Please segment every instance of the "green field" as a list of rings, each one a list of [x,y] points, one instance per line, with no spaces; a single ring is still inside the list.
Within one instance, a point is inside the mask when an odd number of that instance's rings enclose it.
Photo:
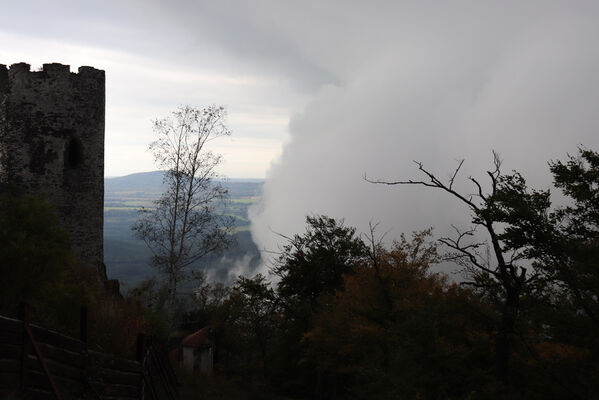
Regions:
[[[157,273],[150,266],[151,252],[142,241],[134,237],[131,228],[138,217],[138,211],[141,207],[152,208],[152,201],[160,196],[161,179],[157,172],[105,179],[104,236],[104,256],[108,276],[121,282],[126,289]],[[247,213],[250,206],[259,201],[262,181],[255,180],[226,182],[230,195],[230,204],[225,214],[235,217],[234,238],[236,244],[220,255],[206,258],[199,267],[209,272],[218,279],[227,280],[228,270],[236,263],[249,258],[249,268],[256,267],[260,262],[260,253],[251,239],[250,224]]]
[[[231,200],[232,203],[247,204],[252,204],[256,203],[259,199],[259,197],[254,197],[256,196],[252,197],[243,197],[232,199]]]

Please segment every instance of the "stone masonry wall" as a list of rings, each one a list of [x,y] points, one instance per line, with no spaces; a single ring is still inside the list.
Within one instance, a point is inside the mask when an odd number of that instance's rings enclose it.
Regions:
[[[62,224],[69,232],[74,254],[83,262],[96,267],[104,278],[103,253],[104,139],[105,111],[105,72],[89,67],[80,67],[78,73],[71,73],[69,65],[53,64],[44,64],[42,71],[31,71],[28,64],[20,63],[9,66],[0,65],[0,183],[15,185],[30,193],[45,196],[55,204]]]

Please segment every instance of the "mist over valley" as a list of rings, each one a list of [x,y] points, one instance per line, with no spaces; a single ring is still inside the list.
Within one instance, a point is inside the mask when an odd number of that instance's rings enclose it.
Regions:
[[[153,200],[158,199],[165,189],[163,182],[164,173],[159,171],[132,174],[121,177],[105,178],[104,216],[104,257],[108,276],[113,279],[118,279],[125,290],[138,284],[145,279],[157,275],[157,271],[150,266],[152,253],[143,241],[134,236],[131,227],[139,216],[139,208],[144,207],[152,207]],[[229,179],[222,182],[230,194],[230,201],[225,213],[234,216],[234,243],[221,254],[211,254],[194,267],[205,272],[210,281],[230,282],[235,279],[237,272],[252,273],[260,264],[260,252],[252,240],[249,228],[248,209],[259,200],[264,179]]]

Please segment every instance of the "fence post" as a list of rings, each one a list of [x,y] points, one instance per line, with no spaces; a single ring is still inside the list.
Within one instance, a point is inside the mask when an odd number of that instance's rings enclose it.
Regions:
[[[85,343],[85,344],[87,348],[88,340],[88,316],[87,307],[83,305],[80,309],[80,340]]]
[[[27,326],[29,325],[30,317],[30,308],[28,303],[22,302],[19,305],[19,319],[21,319],[23,323],[22,338],[22,346],[21,369],[21,390],[25,390],[28,378],[28,372],[27,363],[29,351],[29,340],[27,330]]]
[[[140,362],[141,364],[144,360],[145,352],[145,335],[142,333],[138,333],[137,337],[136,352],[136,360]]]
[[[141,365],[142,380],[140,387],[140,398],[145,400],[145,394],[146,392],[145,387],[149,384],[145,369],[146,367],[144,360],[145,354],[145,335],[142,333],[138,333],[137,337],[136,348],[136,359]],[[156,398],[155,394],[152,387],[150,386],[150,390],[154,398]]]

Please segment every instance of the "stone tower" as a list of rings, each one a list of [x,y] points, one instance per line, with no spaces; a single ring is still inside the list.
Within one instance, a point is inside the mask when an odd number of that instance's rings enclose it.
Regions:
[[[69,231],[73,253],[84,263],[96,267],[105,279],[103,260],[104,137],[105,117],[105,72],[89,67],[80,67],[77,73],[71,73],[69,65],[55,64],[44,64],[42,71],[31,71],[28,64],[20,63],[9,66],[0,65],[0,183],[12,185],[31,193],[44,196],[55,204],[61,223]]]

